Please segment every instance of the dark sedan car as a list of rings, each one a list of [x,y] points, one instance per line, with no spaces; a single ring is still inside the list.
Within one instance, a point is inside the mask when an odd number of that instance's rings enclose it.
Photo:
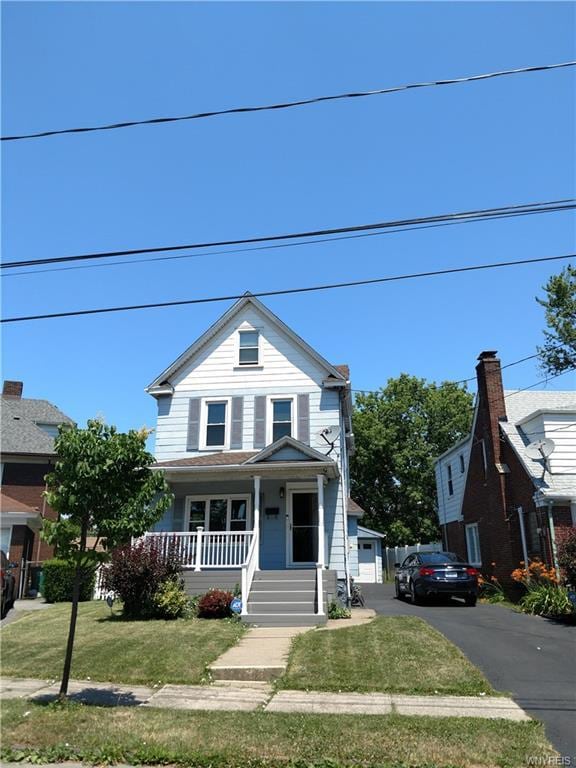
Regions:
[[[473,566],[461,559],[458,555],[448,552],[424,552],[411,554],[400,564],[396,563],[395,586],[396,598],[408,597],[415,605],[432,596],[459,597],[464,598],[466,605],[475,606],[477,601],[479,572]]]
[[[11,571],[12,566],[9,562],[4,552],[0,549],[0,592],[1,596],[0,613],[2,620],[13,606],[16,596],[16,585],[15,578]]]

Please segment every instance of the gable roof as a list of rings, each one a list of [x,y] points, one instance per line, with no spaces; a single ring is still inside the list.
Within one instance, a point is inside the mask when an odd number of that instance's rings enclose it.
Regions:
[[[2,418],[1,423],[1,453],[6,454],[29,454],[54,455],[54,439],[37,424],[53,426],[61,424],[74,424],[73,420],[56,407],[46,400],[2,396],[1,401]]]
[[[333,463],[333,460],[315,449],[301,442],[290,436],[284,436],[268,446],[244,462],[246,464],[255,464],[270,459],[273,455],[278,453],[287,448],[291,449],[298,454],[301,455],[303,460],[308,460]],[[291,461],[297,461],[300,459],[292,458]]]
[[[347,502],[347,514],[351,516],[362,517],[365,511],[359,504],[350,497],[348,497]]]
[[[363,526],[357,525],[357,532],[358,538],[378,538],[382,539],[386,538],[386,534],[374,530]]]
[[[535,391],[527,392],[514,390],[505,392],[508,421],[500,423],[500,429],[510,444],[537,490],[544,496],[572,498],[576,497],[576,467],[574,473],[552,473],[545,471],[542,461],[532,459],[526,455],[526,447],[534,438],[523,430],[523,425],[528,417],[543,413],[574,413],[576,418],[576,393],[571,391]]]
[[[155,395],[155,390],[169,383],[169,379],[193,358],[195,354],[237,315],[247,306],[251,305],[258,311],[265,316],[268,321],[279,329],[319,364],[330,376],[344,384],[348,378],[337,367],[333,366],[261,302],[248,292],[243,297],[237,301],[187,349],[167,368],[148,385],[145,391]]]

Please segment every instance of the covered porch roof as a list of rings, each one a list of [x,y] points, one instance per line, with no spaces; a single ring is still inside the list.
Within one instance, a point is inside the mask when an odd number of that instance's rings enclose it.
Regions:
[[[217,475],[222,479],[252,477],[256,475],[267,476],[281,479],[305,477],[310,478],[322,473],[331,480],[340,476],[336,462],[320,452],[289,436],[285,436],[260,451],[232,451],[193,456],[188,458],[165,461],[153,464],[151,469],[164,472],[168,479],[203,479]]]
[[[0,492],[0,508],[2,515],[2,522],[4,526],[17,525],[22,525],[30,527],[32,529],[38,529],[41,524],[41,518],[39,510],[14,499],[3,492]]]

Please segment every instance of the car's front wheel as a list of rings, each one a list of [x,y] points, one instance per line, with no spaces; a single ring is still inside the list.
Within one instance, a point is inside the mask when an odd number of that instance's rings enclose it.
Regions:
[[[397,578],[395,578],[395,595],[396,599],[401,600],[402,596],[400,589],[399,582]]]

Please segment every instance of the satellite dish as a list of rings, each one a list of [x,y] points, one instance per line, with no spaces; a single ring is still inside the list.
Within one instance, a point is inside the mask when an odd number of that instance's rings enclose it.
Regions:
[[[328,456],[332,452],[336,441],[340,435],[341,430],[338,425],[332,425],[321,428],[316,434],[317,439],[320,444],[326,443],[329,447]]]
[[[532,459],[537,460],[545,460],[552,454],[555,448],[554,440],[547,438],[534,441],[527,446],[525,450],[527,456]]]

